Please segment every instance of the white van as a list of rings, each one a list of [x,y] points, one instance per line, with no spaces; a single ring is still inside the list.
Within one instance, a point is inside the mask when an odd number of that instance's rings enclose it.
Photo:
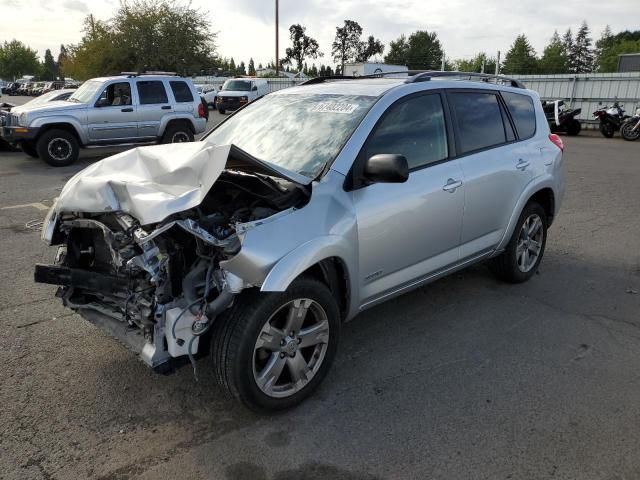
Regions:
[[[237,78],[226,80],[216,98],[216,108],[223,115],[227,110],[231,111],[236,110],[249,103],[269,93],[269,89],[267,80],[254,78]]]

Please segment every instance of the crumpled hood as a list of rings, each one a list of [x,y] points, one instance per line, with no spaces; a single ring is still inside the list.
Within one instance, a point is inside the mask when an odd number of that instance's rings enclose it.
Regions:
[[[62,190],[55,207],[57,212],[86,212],[95,213],[115,211],[122,211],[134,217],[143,225],[160,222],[168,216],[198,206],[219,176],[225,167],[231,146],[213,146],[203,142],[191,142],[151,146],[137,148],[109,157],[86,168],[70,179]]]
[[[160,222],[170,215],[199,206],[224,169],[229,168],[279,177],[301,185],[311,184],[311,179],[272,164],[259,160],[233,145],[216,146],[204,141],[193,142],[139,147],[107,158],[87,167],[70,179],[64,187],[55,205],[55,213],[71,212],[99,213],[117,211],[128,213],[144,225]]]

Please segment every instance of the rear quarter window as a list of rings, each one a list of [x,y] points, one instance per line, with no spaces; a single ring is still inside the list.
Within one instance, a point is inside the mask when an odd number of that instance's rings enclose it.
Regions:
[[[518,94],[510,92],[502,92],[503,98],[514,122],[516,129],[521,140],[530,138],[534,136],[536,129],[536,120],[534,104],[532,98],[526,95]]]
[[[186,82],[182,81],[170,81],[170,85],[176,102],[193,102],[193,97],[190,89]],[[203,92],[209,91],[203,89]]]

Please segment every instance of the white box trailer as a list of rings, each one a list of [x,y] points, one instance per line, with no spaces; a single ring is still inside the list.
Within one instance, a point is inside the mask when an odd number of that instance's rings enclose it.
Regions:
[[[408,72],[408,67],[404,65],[398,65],[370,62],[362,62],[358,63],[345,63],[345,70],[344,74],[347,76],[362,76],[379,74],[387,72]],[[408,73],[400,73],[386,76],[389,78],[403,78],[408,76]]]

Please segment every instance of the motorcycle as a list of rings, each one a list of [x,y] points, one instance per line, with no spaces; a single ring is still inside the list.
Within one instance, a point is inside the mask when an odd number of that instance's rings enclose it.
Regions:
[[[634,116],[627,120],[621,127],[620,132],[622,137],[626,140],[630,141],[634,141],[640,138],[640,108],[638,108]]]
[[[626,120],[631,116],[625,115],[625,111],[617,101],[611,107],[607,106],[600,108],[593,113],[594,117],[598,118],[600,133],[607,138],[613,138],[615,131],[619,130]]]
[[[553,102],[543,102],[543,108],[552,133],[563,132],[570,136],[575,136],[579,134],[581,130],[581,124],[576,118],[581,112],[581,108],[575,109],[567,108],[563,100],[557,100]]]

